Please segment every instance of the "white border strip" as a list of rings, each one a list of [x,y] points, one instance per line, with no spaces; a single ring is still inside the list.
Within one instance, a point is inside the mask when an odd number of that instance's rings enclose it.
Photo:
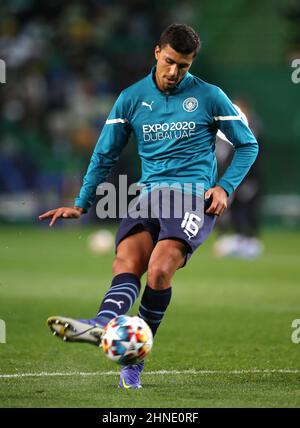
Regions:
[[[219,370],[171,370],[149,371],[144,372],[143,375],[215,375],[219,374],[226,375],[259,374],[300,374],[300,369],[250,369],[246,370],[231,370],[227,371]],[[0,379],[9,379],[33,377],[62,377],[79,376],[83,377],[102,376],[114,376],[119,375],[119,371],[108,371],[104,372],[46,372],[7,374],[0,374]]]
[[[220,120],[222,121],[231,120],[240,120],[242,119],[241,115],[237,115],[239,116],[217,116],[213,118],[217,121]]]
[[[124,123],[128,122],[128,120],[126,119],[119,118],[115,119],[108,119],[106,120],[106,124]]]

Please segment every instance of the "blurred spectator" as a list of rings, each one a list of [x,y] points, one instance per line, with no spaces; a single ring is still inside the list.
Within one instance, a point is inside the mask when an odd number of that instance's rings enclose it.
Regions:
[[[71,1],[63,2],[46,0],[42,3],[26,0],[22,1],[12,0],[0,5],[0,58],[6,62],[6,84],[1,85],[0,98],[0,129],[1,133],[0,154],[0,195],[6,199],[15,194],[34,192],[40,204],[48,205],[48,194],[56,198],[55,203],[61,204],[73,199],[80,186],[81,174],[88,162],[104,122],[118,92],[148,72],[153,60],[152,55],[144,56],[145,45],[153,45],[153,40],[160,32],[159,15],[155,5],[159,1],[139,0],[112,1],[104,0]],[[123,173],[130,174],[132,154],[127,154],[127,162],[123,160]],[[45,207],[39,206],[39,211]]]

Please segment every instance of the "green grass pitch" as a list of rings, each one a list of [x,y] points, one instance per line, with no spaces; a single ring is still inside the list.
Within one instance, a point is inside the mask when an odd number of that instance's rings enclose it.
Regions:
[[[0,344],[0,407],[190,407],[300,407],[300,345],[291,341],[292,321],[300,316],[300,263],[299,252],[300,232],[273,230],[264,231],[265,254],[257,260],[245,261],[229,259],[217,261],[212,254],[213,236],[196,252],[187,267],[177,272],[173,282],[173,298],[164,321],[157,335],[153,350],[147,359],[142,390],[121,392],[116,386],[118,382],[118,366],[106,358],[101,350],[88,345],[64,343],[51,336],[45,323],[48,316],[57,314],[75,317],[93,317],[102,297],[110,282],[113,252],[102,256],[90,254],[85,240],[92,229],[86,226],[61,228],[9,226],[0,228],[0,318],[6,322],[6,344]]]

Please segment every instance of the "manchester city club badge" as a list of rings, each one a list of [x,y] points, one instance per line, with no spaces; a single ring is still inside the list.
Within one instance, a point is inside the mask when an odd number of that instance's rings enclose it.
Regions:
[[[188,112],[192,112],[196,110],[198,107],[198,101],[197,99],[193,97],[189,97],[183,101],[183,109]]]

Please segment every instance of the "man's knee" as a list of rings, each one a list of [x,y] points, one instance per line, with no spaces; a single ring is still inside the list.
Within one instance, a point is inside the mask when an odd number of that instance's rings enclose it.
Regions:
[[[162,263],[156,262],[151,262],[148,267],[147,284],[152,288],[158,290],[162,290],[169,287],[172,275],[172,273],[168,267]]]
[[[151,236],[149,232],[143,230],[139,232],[133,234],[127,237],[121,241],[117,248],[117,253],[115,259],[113,263],[113,274],[115,275],[126,272],[135,274],[140,277],[145,273],[153,248],[153,244]]]
[[[118,255],[116,255],[112,265],[113,274],[116,275],[122,273],[132,273],[139,277],[141,277],[145,271],[147,269],[146,268],[143,263],[139,258],[125,257]]]
[[[173,276],[177,269],[183,265],[185,257],[185,248],[178,242],[162,241],[157,248],[157,253],[153,254],[153,256],[150,260],[148,268],[148,273],[147,282],[150,287],[158,290],[162,290],[171,286],[171,280]]]

